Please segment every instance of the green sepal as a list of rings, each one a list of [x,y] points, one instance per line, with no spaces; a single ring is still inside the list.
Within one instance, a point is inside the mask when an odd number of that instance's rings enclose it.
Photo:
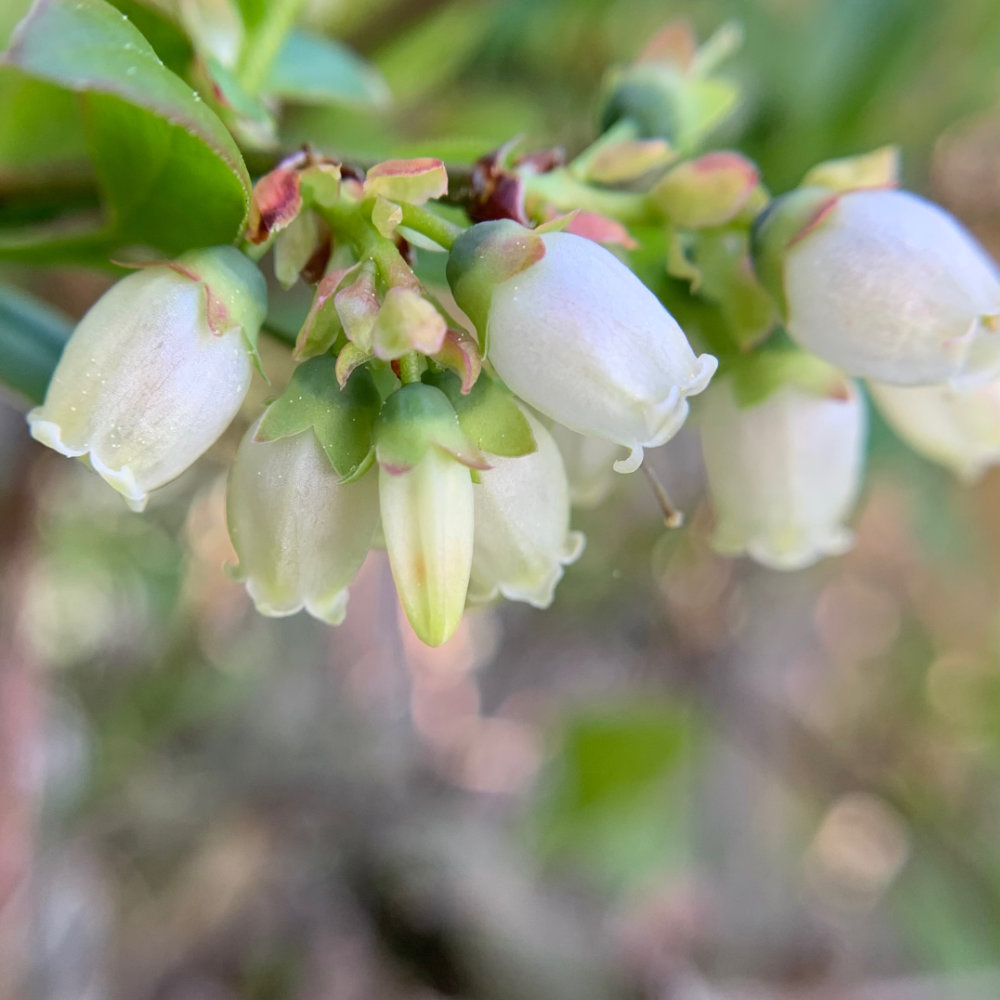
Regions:
[[[765,340],[777,324],[778,316],[774,300],[758,281],[749,258],[749,238],[745,232],[710,230],[699,233],[694,241],[694,264],[701,276],[699,295],[718,306],[729,334],[739,349],[745,351]]]
[[[774,349],[757,351],[733,360],[723,376],[732,378],[734,397],[740,407],[747,408],[760,404],[781,387],[790,384],[817,396],[842,399],[848,395],[848,380],[842,371],[813,355],[792,347],[782,347]]]
[[[490,454],[506,457],[517,457],[536,451],[537,444],[527,419],[517,405],[512,395],[499,382],[482,373],[469,392],[462,395],[462,381],[451,372],[428,372],[423,375],[423,382],[441,390],[449,399],[458,417],[461,428],[478,448]]]
[[[263,369],[258,347],[259,330],[267,314],[267,294],[266,283],[256,264],[233,246],[224,245],[201,250],[190,251],[163,265],[200,282],[206,290],[206,311],[209,324],[214,332],[221,333],[235,326],[240,328],[247,349],[255,368],[265,381],[269,381]]]
[[[821,162],[810,169],[801,182],[802,187],[822,187],[841,192],[863,188],[897,186],[900,178],[900,148],[895,145],[887,145],[864,154]]]
[[[483,354],[487,349],[486,338],[490,305],[493,291],[496,286],[525,270],[544,256],[545,246],[541,236],[511,220],[497,220],[476,224],[457,238],[450,252],[446,270],[448,282],[458,305],[472,321],[478,331]]]
[[[489,469],[489,465],[483,455],[464,432],[454,408],[445,393],[434,386],[420,382],[413,382],[402,387],[386,399],[374,427],[376,457],[381,467],[393,474],[405,473],[419,463],[430,447],[435,446],[469,468]]]
[[[339,386],[336,375],[336,360],[328,355],[305,361],[297,367],[285,392],[269,406],[257,430],[256,440],[271,441],[297,434],[311,428],[334,469],[345,483],[356,480],[371,464],[373,457],[373,429],[380,405],[380,397],[369,373],[363,367],[355,370],[343,388]]]
[[[836,204],[838,194],[830,189],[821,187],[806,187],[794,190],[773,200],[754,222],[751,231],[751,256],[759,281],[774,298],[783,317],[787,318],[787,303],[784,292],[784,259],[788,247],[822,222],[831,208]]]

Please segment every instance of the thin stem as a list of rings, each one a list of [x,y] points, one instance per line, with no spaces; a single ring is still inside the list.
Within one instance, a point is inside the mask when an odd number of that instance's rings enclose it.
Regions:
[[[403,385],[419,382],[422,372],[422,363],[420,357],[414,351],[403,356],[399,360],[400,378]]]
[[[524,177],[526,192],[539,197],[562,212],[578,209],[603,215],[627,225],[654,221],[656,216],[647,194],[603,189],[584,183],[564,168]]]
[[[270,0],[263,18],[247,39],[241,55],[238,76],[240,82],[249,93],[254,94],[259,92],[266,79],[267,75],[287,36],[293,27],[306,0]]]
[[[665,526],[669,529],[675,529],[681,527],[684,522],[684,513],[675,507],[663,485],[644,461],[640,467],[647,479],[663,515]]]
[[[405,203],[401,205],[403,225],[420,233],[446,249],[450,250],[455,241],[465,230],[461,227],[450,222],[423,207]]]

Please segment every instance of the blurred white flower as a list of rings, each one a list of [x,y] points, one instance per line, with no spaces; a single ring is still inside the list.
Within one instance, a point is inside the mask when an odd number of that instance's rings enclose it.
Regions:
[[[742,409],[735,398],[731,378],[715,383],[699,405],[700,429],[710,491],[718,520],[712,546],[725,555],[745,554],[768,567],[789,570],[808,566],[822,557],[842,553],[850,546],[853,536],[843,524],[858,494],[864,455],[866,427],[865,405],[855,386],[847,384],[846,398],[824,397],[786,383],[760,402]]]
[[[473,604],[491,600],[499,594],[509,600],[522,601],[543,609],[551,604],[556,586],[563,574],[563,566],[574,561],[583,550],[583,534],[569,530],[570,507],[566,475],[558,448],[550,435],[538,421],[522,408],[538,446],[534,452],[516,457],[487,455],[491,468],[480,473],[480,482],[473,487],[475,502],[474,549],[468,597]]]
[[[256,267],[233,247],[219,247],[187,253],[173,263],[150,266],[119,281],[94,304],[74,331],[53,375],[43,404],[27,415],[33,437],[64,455],[89,458],[90,465],[138,511],[145,507],[149,492],[177,477],[211,446],[230,423],[246,395],[252,372],[252,350],[267,307],[264,281]]]
[[[553,423],[550,432],[557,445],[562,456],[568,482],[570,501],[575,506],[586,508],[596,507],[611,494],[618,480],[611,465],[622,453],[621,446],[605,440],[577,433],[558,423]]]
[[[972,481],[980,477],[989,466],[1000,463],[1000,379],[981,385],[955,388],[946,384],[915,387],[903,387],[871,382],[869,388],[876,403],[889,424],[908,445],[921,455],[948,468],[963,480]]]

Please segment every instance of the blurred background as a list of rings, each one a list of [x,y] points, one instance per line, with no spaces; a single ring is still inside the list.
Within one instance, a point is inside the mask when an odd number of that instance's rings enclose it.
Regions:
[[[513,605],[474,611],[448,646],[429,651],[412,637],[399,611],[383,553],[372,554],[352,592],[348,622],[334,631],[306,616],[264,620],[221,568],[233,560],[224,526],[224,475],[241,427],[137,517],[92,474],[29,441],[20,400],[6,395],[0,411],[0,998],[51,1000],[640,1000],[976,1000],[998,996],[998,489],[996,470],[971,488],[904,449],[873,413],[869,471],[851,554],[786,576],[712,554],[697,440],[688,430],[651,459],[689,519],[685,529],[665,535],[644,480],[624,476],[607,503],[576,518],[589,543],[547,613]],[[515,135],[576,152],[595,135],[595,100],[606,68],[628,61],[669,17],[690,15],[703,38],[731,18],[744,25],[745,45],[727,66],[745,100],[710,145],[736,146],[758,161],[773,191],[791,187],[815,161],[900,143],[906,184],[949,207],[995,255],[1000,237],[997,10],[993,0],[675,0],[316,0],[307,17],[378,67],[395,97],[385,115],[293,106],[284,128],[334,154],[403,155],[420,147],[465,162]],[[78,318],[110,280],[99,271],[3,266],[0,275]],[[27,4],[6,0],[0,21],[4,37]]]

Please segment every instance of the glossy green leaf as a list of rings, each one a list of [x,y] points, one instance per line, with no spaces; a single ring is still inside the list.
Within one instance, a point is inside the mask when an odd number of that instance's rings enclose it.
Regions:
[[[0,236],[0,254],[41,259],[111,252],[132,244],[151,246],[169,254],[194,246],[227,243],[237,238],[249,205],[250,180],[237,145],[219,119],[181,79],[166,69],[146,40],[124,16],[103,0],[40,0],[18,28],[2,61],[29,79],[45,81],[78,96],[79,113],[105,208],[100,222],[90,220],[69,238],[56,239],[66,220],[60,220],[55,229]]]
[[[375,108],[387,106],[391,98],[387,84],[379,72],[348,48],[335,40],[295,29],[289,33],[270,70],[263,89],[266,93],[289,100],[310,104],[337,104]]]
[[[345,482],[358,478],[368,467],[373,456],[372,428],[379,411],[381,400],[369,373],[364,369],[356,370],[343,388],[338,385],[335,359],[328,355],[306,361],[297,367],[285,392],[270,405],[257,431],[257,439],[269,441],[297,434],[311,428],[334,468]]]

